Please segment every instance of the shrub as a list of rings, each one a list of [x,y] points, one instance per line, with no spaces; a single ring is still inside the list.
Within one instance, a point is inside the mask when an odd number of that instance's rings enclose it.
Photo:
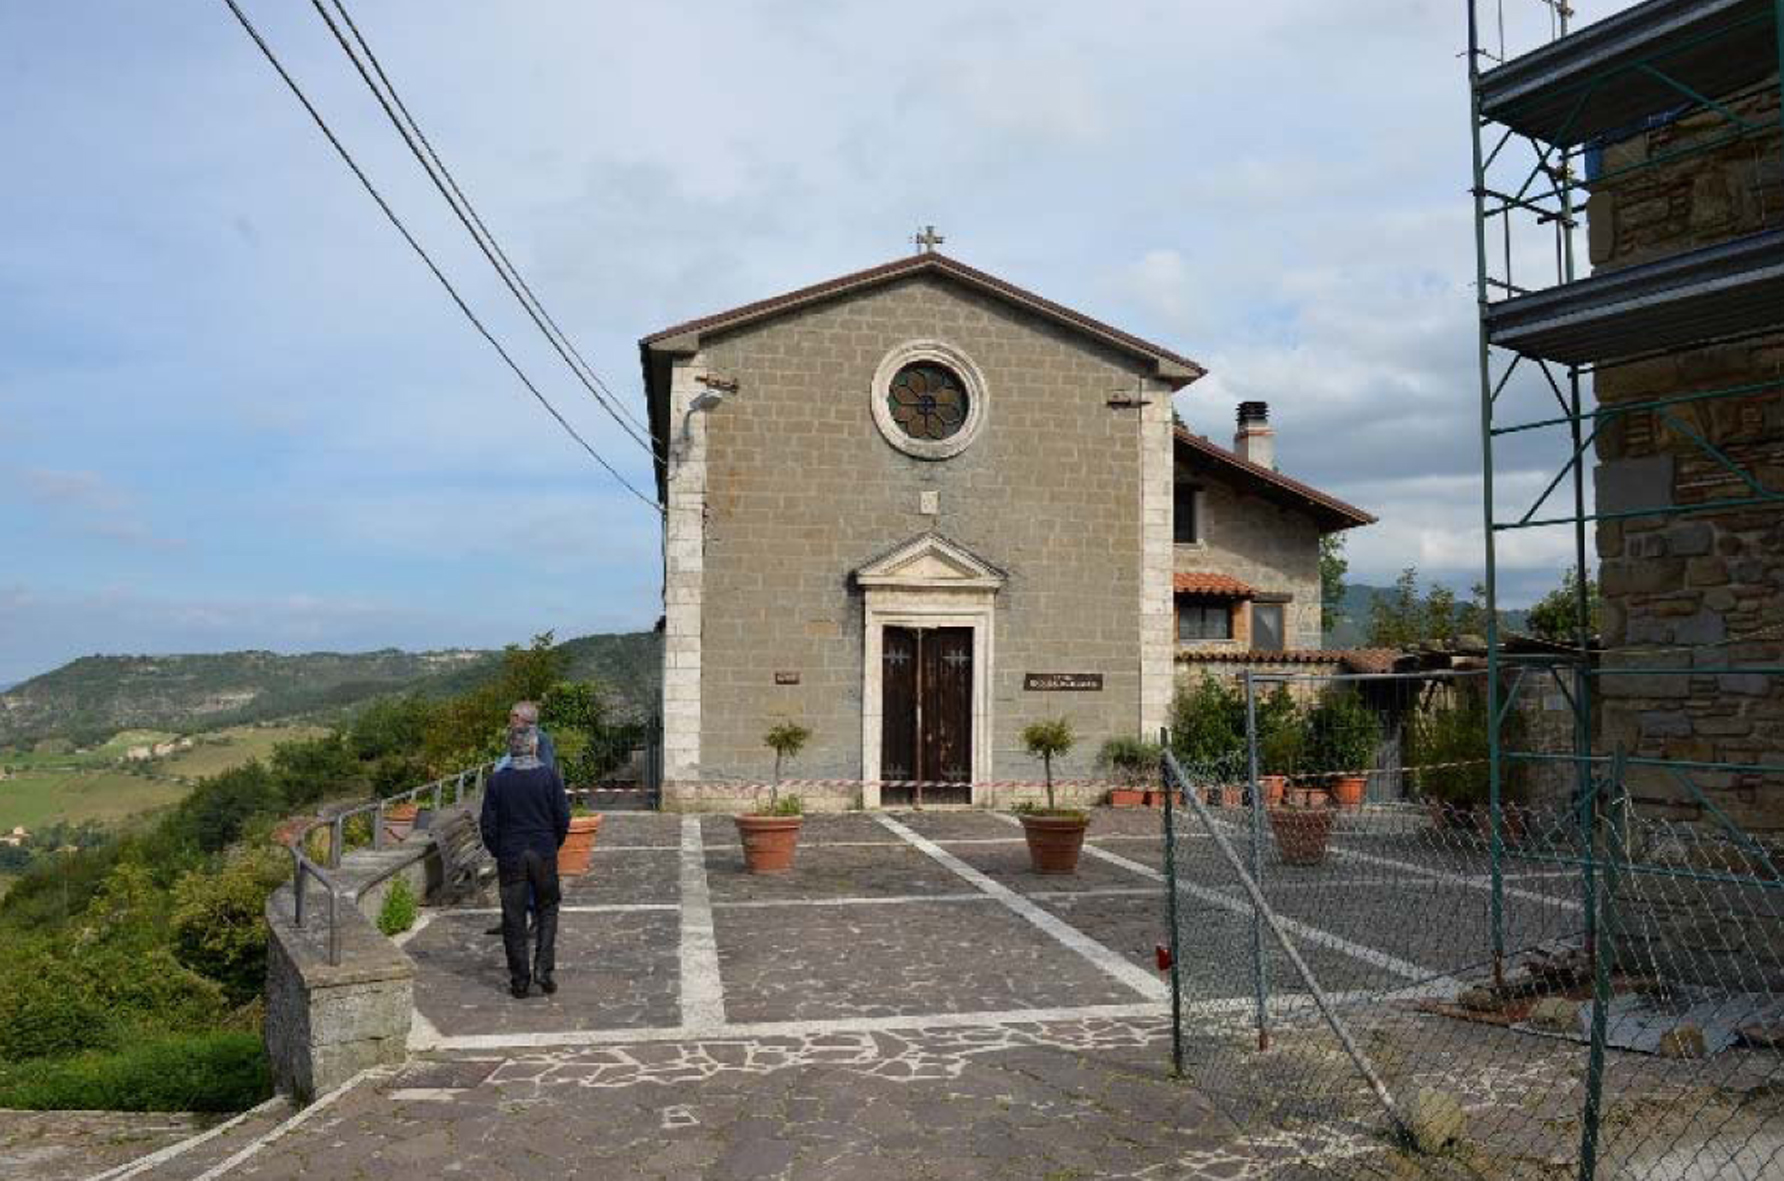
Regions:
[[[804,747],[811,737],[811,729],[787,719],[772,726],[763,735],[763,743],[774,752],[775,757],[773,778],[768,809],[763,815],[782,815],[797,814],[777,810],[780,806],[779,787],[783,760],[795,757]]]
[[[1382,734],[1380,719],[1354,688],[1340,686],[1327,692],[1308,715],[1312,759],[1316,770],[1327,772],[1347,772],[1374,769]]]
[[[253,1033],[164,1034],[109,1052],[87,1052],[66,1058],[0,1067],[0,1108],[35,1110],[108,1110],[232,1112],[252,1107],[271,1096],[271,1076],[261,1039]]]
[[[1294,776],[1305,768],[1309,739],[1307,718],[1293,698],[1286,685],[1279,683],[1274,691],[1257,704],[1256,713],[1261,773]]]
[[[287,867],[283,858],[269,850],[240,851],[215,872],[188,871],[176,882],[170,930],[175,955],[182,964],[220,984],[232,1004],[242,1005],[262,990],[266,967],[267,943],[265,912],[267,897],[286,877]]]
[[[409,930],[413,925],[417,915],[417,900],[407,878],[399,876],[392,880],[384,898],[377,920],[378,929],[388,937]]]
[[[1107,770],[1120,782],[1132,785],[1150,781],[1157,776],[1162,750],[1161,745],[1135,737],[1118,736],[1106,740],[1098,754],[1097,765]]]
[[[1489,734],[1490,724],[1485,693],[1458,690],[1450,700],[1425,706],[1413,716],[1407,728],[1405,759],[1420,796],[1465,807],[1486,803],[1490,797]],[[1503,802],[1516,803],[1524,800],[1526,783],[1519,764],[1508,759],[1502,763],[1501,788]],[[1508,717],[1503,736],[1510,745],[1521,740],[1521,715],[1514,709]]]
[[[118,1034],[107,1005],[87,988],[88,976],[66,957],[57,955],[47,939],[13,945],[0,964],[0,1062],[19,1062],[42,1057],[63,1055],[113,1044]],[[9,1105],[0,1097],[0,1108]]]
[[[1193,764],[1209,765],[1243,755],[1245,750],[1244,698],[1233,688],[1204,673],[1192,690],[1179,689],[1173,701],[1171,745],[1178,757]]]

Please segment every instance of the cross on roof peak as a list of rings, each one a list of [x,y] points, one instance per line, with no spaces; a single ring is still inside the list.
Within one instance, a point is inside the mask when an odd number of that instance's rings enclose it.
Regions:
[[[918,247],[918,253],[934,253],[937,246],[946,241],[944,236],[936,232],[936,228],[932,225],[926,225],[923,230],[914,236],[912,240]]]

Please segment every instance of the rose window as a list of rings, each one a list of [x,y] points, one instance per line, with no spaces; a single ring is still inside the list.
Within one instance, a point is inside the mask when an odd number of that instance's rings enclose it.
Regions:
[[[944,440],[956,434],[968,420],[969,396],[957,375],[943,366],[930,362],[907,364],[897,372],[888,389],[887,400],[892,419],[906,435],[915,440]]]

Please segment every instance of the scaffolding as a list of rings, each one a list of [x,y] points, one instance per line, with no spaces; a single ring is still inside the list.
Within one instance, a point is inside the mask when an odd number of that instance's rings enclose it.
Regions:
[[[1597,399],[1595,380],[1646,362],[1784,332],[1784,216],[1765,210],[1756,229],[1589,274],[1580,264],[1592,196],[1638,181],[1643,170],[1689,168],[1706,154],[1750,150],[1772,177],[1779,166],[1784,116],[1757,118],[1784,75],[1784,0],[1647,0],[1576,30],[1567,0],[1537,0],[1521,14],[1547,17],[1547,42],[1513,57],[1504,50],[1506,0],[1468,0],[1468,69],[1470,86],[1489,680],[1491,915],[1495,975],[1503,971],[1506,837],[1502,814],[1509,778],[1540,762],[1566,775],[1580,832],[1582,896],[1597,979],[1590,1071],[1604,1071],[1608,900],[1631,857],[1614,836],[1622,810],[1642,805],[1626,788],[1636,768],[1671,777],[1705,822],[1760,851],[1759,888],[1784,886],[1763,850],[1697,782],[1700,773],[1727,773],[1763,784],[1784,784],[1784,758],[1751,763],[1657,758],[1603,739],[1596,715],[1610,677],[1764,677],[1775,692],[1784,661],[1755,666],[1696,647],[1684,661],[1648,659],[1629,644],[1598,650],[1589,595],[1588,526],[1725,512],[1784,510],[1784,487],[1691,422],[1708,404],[1778,394],[1784,379],[1774,374],[1720,388],[1670,389],[1636,401]],[[1563,653],[1509,653],[1499,616],[1499,550],[1519,531],[1569,530],[1575,570],[1572,636]],[[1678,497],[1668,488],[1624,486],[1590,498],[1587,468],[1596,446],[1638,416],[1691,445],[1719,474],[1717,494]],[[1572,725],[1571,750],[1521,749],[1503,726],[1521,691],[1537,683],[1565,698]],[[1508,453],[1528,472],[1537,455],[1560,466],[1532,501],[1508,510],[1499,500]],[[1590,1176],[1599,1132],[1596,1099],[1582,1121],[1581,1176]],[[1496,27],[1498,52],[1484,40]]]

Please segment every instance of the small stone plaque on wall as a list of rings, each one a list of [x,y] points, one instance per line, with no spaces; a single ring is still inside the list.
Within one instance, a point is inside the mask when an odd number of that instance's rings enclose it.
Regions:
[[[1026,673],[1023,687],[1029,691],[1103,691],[1103,675],[1099,673]]]
[[[796,685],[800,684],[801,675],[799,671],[775,671],[774,676],[774,684],[779,685]]]

